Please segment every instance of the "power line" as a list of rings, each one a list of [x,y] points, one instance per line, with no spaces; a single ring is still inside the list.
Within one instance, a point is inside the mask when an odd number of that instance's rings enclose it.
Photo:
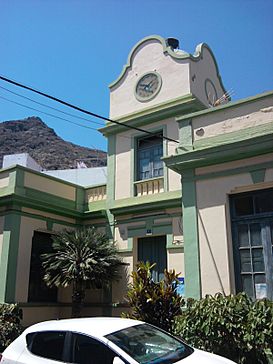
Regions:
[[[22,84],[2,76],[0,76],[0,79],[4,81],[33,92],[50,99],[81,112],[103,120],[106,121],[128,128],[136,130],[150,135],[154,135],[154,133],[140,128],[124,124],[119,122],[89,111],[74,105],[55,97],[45,93],[37,90],[33,88]],[[176,140],[172,139],[165,136],[158,135],[158,137],[177,143],[180,143]]]
[[[2,96],[0,96],[0,98],[4,100],[18,105],[24,107],[38,112],[44,114],[61,120],[66,121],[72,124],[85,128],[97,131],[99,131],[95,128],[94,128],[84,125],[77,123],[61,117],[45,112],[39,110],[28,106],[14,101],[6,98]]]
[[[37,101],[23,95],[17,93],[6,88],[2,86],[0,86],[0,88],[10,93],[25,99],[42,106],[53,110],[64,114],[72,117],[90,122],[102,126],[104,126],[104,124],[85,118],[78,116],[72,114],[58,109]]]

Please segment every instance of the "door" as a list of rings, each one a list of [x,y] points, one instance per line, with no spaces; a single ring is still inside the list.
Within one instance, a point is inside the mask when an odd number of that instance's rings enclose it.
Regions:
[[[148,261],[152,264],[157,263],[152,272],[152,277],[155,282],[161,281],[164,277],[164,271],[167,267],[167,261],[166,240],[166,236],[158,236],[154,237],[147,237],[138,239],[138,261],[146,262]]]

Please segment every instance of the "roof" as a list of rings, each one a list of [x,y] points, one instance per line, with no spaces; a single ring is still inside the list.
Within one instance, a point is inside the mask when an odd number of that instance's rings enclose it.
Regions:
[[[25,330],[25,334],[38,331],[59,330],[64,331],[68,330],[98,337],[102,337],[106,335],[120,330],[129,327],[142,323],[142,322],[135,320],[123,318],[113,317],[94,317],[90,318],[79,318],[69,319],[55,320],[45,321],[31,326]]]

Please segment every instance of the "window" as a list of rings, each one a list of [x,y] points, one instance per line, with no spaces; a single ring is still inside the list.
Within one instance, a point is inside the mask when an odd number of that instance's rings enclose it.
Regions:
[[[120,330],[112,334],[107,335],[106,338],[110,340],[128,354],[138,363],[144,364],[155,363],[163,363],[170,364],[179,362],[193,353],[193,350],[181,341],[162,331],[148,324],[140,324]]]
[[[164,271],[167,267],[167,263],[166,240],[166,236],[158,236],[154,237],[138,238],[138,261],[142,261],[144,262],[148,261],[152,264],[153,263],[157,263],[152,272],[153,281],[158,282],[164,278]]]
[[[41,259],[41,254],[46,253],[52,252],[52,239],[50,234],[35,231],[32,241],[31,261],[30,268],[29,287],[29,291],[28,298],[29,302],[57,302],[57,288],[48,288],[43,280],[43,273]]]
[[[63,361],[63,355],[66,332],[58,331],[44,331],[46,332],[41,332],[28,334],[26,338],[27,342],[27,346],[29,350],[32,354],[46,358],[55,360],[59,361]]]
[[[147,137],[138,139],[137,152],[137,180],[142,180],[146,179],[159,177],[163,175],[163,163],[161,159],[163,155],[163,148],[162,133],[159,133],[152,136]]]
[[[71,363],[80,364],[112,364],[113,360],[116,355],[112,350],[103,343],[99,341],[85,335],[81,334],[73,333],[72,336],[71,354],[70,356],[72,360]]]
[[[231,197],[231,205],[232,227],[234,250],[235,271],[236,277],[236,286],[238,291],[245,291],[250,297],[258,299],[266,297],[272,299],[273,297],[273,237],[273,189],[264,190],[237,195]]]

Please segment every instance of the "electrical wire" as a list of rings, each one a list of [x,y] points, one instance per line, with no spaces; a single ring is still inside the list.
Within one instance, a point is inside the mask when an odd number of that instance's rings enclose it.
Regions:
[[[33,110],[46,115],[52,117],[65,121],[78,126],[89,129],[96,131],[99,131],[95,128],[94,128],[84,125],[77,123],[61,117],[45,112],[39,110],[31,107],[14,101],[6,98],[2,96],[0,96],[0,98],[4,100],[15,104],[23,107],[26,108]]]
[[[96,131],[98,131],[97,129],[90,127],[87,126],[82,124],[76,123],[67,119],[63,118],[57,116],[40,110],[17,102],[13,100],[11,100],[2,96],[0,96],[0,98],[4,100],[18,105],[22,107],[30,109],[36,111],[45,115],[59,119],[81,127]],[[44,104],[36,101],[32,99],[14,92],[4,87],[0,86],[0,88],[11,93],[15,95],[23,98],[40,105],[51,109],[70,116],[84,120],[103,126],[105,124],[102,124],[98,122],[84,118],[75,116],[75,115],[62,111]],[[127,139],[131,139],[131,137],[122,135],[119,136],[122,138]],[[172,142],[168,142],[169,145],[175,144]]]
[[[6,88],[2,86],[0,86],[0,88],[10,93],[25,99],[42,106],[53,110],[69,116],[79,119],[94,123],[95,124],[102,126],[104,126],[104,123],[98,122],[85,118],[78,116],[72,114],[58,109],[37,101],[30,98],[17,93]]]
[[[55,97],[45,93],[37,90],[33,88],[7,78],[0,75],[0,79],[4,81],[17,86],[28,90],[55,101],[69,107],[86,114],[103,120],[109,122],[128,128],[132,129],[154,136],[154,133],[151,132],[140,128],[129,125],[126,125],[122,123],[100,115],[81,108],[77,106]],[[168,140],[176,143],[180,143],[178,141],[167,137],[166,136],[158,135],[159,138]]]

